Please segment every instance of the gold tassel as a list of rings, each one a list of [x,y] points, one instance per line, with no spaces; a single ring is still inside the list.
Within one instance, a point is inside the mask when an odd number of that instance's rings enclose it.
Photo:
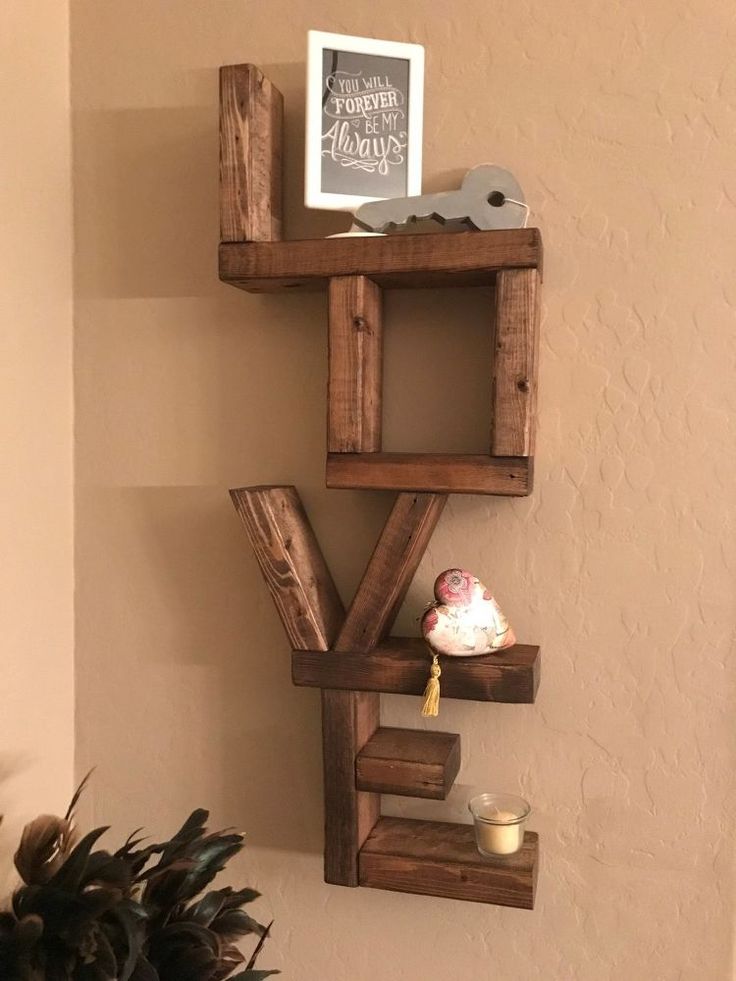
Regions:
[[[433,654],[433,659],[430,671],[430,676],[425,689],[425,700],[421,712],[422,717],[434,717],[438,716],[440,695],[440,684],[439,679],[441,672],[437,654]]]

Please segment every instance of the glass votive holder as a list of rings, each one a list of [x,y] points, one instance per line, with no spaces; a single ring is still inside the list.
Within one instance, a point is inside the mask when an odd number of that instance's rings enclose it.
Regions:
[[[506,856],[518,852],[523,844],[526,821],[531,810],[529,804],[523,799],[514,795],[498,793],[485,793],[471,799],[468,806],[473,817],[477,850],[486,857]]]

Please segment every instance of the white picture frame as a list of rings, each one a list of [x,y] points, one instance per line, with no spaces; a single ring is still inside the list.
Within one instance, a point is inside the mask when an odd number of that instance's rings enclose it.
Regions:
[[[305,163],[305,203],[307,207],[331,210],[353,211],[368,201],[421,194],[422,168],[424,49],[421,45],[309,30],[307,61]],[[329,57],[331,72],[326,66]]]

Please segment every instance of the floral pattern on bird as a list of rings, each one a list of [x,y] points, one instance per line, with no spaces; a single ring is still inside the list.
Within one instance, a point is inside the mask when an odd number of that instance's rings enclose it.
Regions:
[[[450,569],[441,574],[435,582],[435,595],[440,602],[453,605],[460,603],[467,605],[471,602],[473,593],[473,584],[478,581],[467,571],[458,569]]]
[[[435,601],[424,613],[421,625],[424,638],[435,653],[453,656],[467,656],[491,653],[511,646],[516,643],[515,634],[493,596],[481,581],[468,570],[454,568],[443,571],[437,578],[434,585]]]

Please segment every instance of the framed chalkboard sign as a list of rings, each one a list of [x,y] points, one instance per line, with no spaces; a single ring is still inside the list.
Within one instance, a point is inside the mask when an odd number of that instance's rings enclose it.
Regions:
[[[367,201],[421,194],[424,50],[420,45],[310,31],[308,37],[306,152],[306,203],[308,207],[339,210],[353,210]]]

